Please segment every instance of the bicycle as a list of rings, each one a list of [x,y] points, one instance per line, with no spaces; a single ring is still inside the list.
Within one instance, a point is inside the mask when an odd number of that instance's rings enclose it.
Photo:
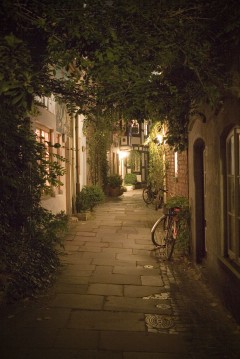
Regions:
[[[155,209],[157,210],[163,206],[164,200],[163,196],[163,192],[167,192],[167,190],[161,188],[157,189],[153,188],[151,184],[144,188],[142,194],[143,199],[146,204],[150,204],[154,202],[155,200]]]
[[[169,209],[165,209],[166,213],[157,220],[153,226],[151,232],[151,238],[154,245],[158,248],[162,250],[164,256],[166,256],[167,260],[170,260],[172,256],[178,233],[179,222],[178,221],[178,214],[181,210],[180,207],[174,207]]]

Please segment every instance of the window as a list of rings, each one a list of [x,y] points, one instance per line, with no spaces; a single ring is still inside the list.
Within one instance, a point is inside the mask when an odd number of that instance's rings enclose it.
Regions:
[[[40,128],[40,126],[35,129],[36,139],[38,142],[44,145],[46,151],[45,152],[45,158],[48,162],[50,159],[50,157],[51,155],[49,143],[51,142],[51,135],[50,130],[42,126]],[[48,181],[47,180],[46,184],[49,185]],[[48,172],[48,169],[47,170]]]
[[[40,143],[44,144],[44,145],[46,149],[47,157],[49,160],[49,146],[48,142],[50,142],[50,130],[47,129],[42,127],[43,128],[36,128],[35,133],[37,137],[37,141]]]
[[[131,134],[134,135],[138,135],[139,133],[139,124],[137,120],[133,120],[132,122],[131,129]]]
[[[240,264],[240,198],[240,128],[235,128],[229,135],[226,142],[226,146],[227,184],[227,244],[228,254],[230,258]]]
[[[149,133],[148,126],[148,121],[144,120],[144,136],[146,136],[147,137]]]
[[[174,152],[174,175],[176,179],[178,176],[178,152]]]
[[[56,104],[55,99],[53,95],[52,95],[49,97],[41,96],[43,97],[36,96],[35,99],[47,108],[47,110],[53,114],[56,114]]]
[[[57,161],[60,166],[61,164],[62,166],[61,157],[63,157],[62,140],[62,136],[61,134],[57,134],[57,143],[59,146],[57,148]],[[59,185],[57,189],[58,194],[63,194],[63,185],[61,183],[63,182],[61,181],[62,179],[60,175],[58,177]]]

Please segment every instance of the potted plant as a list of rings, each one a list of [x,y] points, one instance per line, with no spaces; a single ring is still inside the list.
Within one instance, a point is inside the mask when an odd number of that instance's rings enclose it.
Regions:
[[[117,174],[115,174],[113,175],[108,176],[108,178],[109,192],[110,196],[118,196],[122,194],[124,192],[120,190],[122,186],[123,180],[121,176]]]
[[[89,217],[90,211],[92,211],[95,206],[100,203],[104,200],[104,194],[102,188],[96,185],[93,185],[89,186],[84,186],[81,191],[77,194],[76,199],[76,207],[77,213],[79,218],[85,220]]]
[[[128,191],[134,189],[135,187],[136,182],[137,184],[137,178],[136,174],[132,173],[127,173],[124,178],[124,184],[126,187]]]

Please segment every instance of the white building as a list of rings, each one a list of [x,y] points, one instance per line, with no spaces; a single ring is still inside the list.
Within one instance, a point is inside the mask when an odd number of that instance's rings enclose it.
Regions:
[[[86,183],[86,139],[83,133],[83,116],[78,115],[70,117],[67,112],[66,105],[56,102],[53,96],[49,97],[37,98],[37,101],[41,102],[42,106],[38,106],[38,114],[32,117],[32,127],[37,136],[38,140],[45,143],[50,142],[52,145],[57,144],[61,145],[57,148],[49,147],[49,154],[57,154],[65,158],[67,162],[62,162],[62,166],[65,167],[66,173],[60,179],[63,185],[53,188],[50,195],[43,194],[41,203],[43,207],[55,213],[63,211],[70,215],[75,212],[75,204],[76,192],[80,190]]]

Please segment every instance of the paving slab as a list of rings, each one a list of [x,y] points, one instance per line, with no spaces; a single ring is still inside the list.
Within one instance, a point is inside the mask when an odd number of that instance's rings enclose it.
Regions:
[[[172,314],[171,304],[169,300],[148,300],[141,298],[131,298],[127,297],[121,298],[114,296],[108,296],[104,303],[104,308],[105,310],[133,312],[140,313],[152,313],[168,315]]]
[[[100,335],[100,343],[99,345],[101,349],[110,350],[128,351],[151,352],[159,352],[159,357],[163,353],[173,353],[178,354],[180,359],[182,354],[186,354],[188,349],[186,343],[186,337],[179,335],[155,334],[143,332],[133,332],[129,333],[125,331],[102,331]]]
[[[141,284],[141,280],[140,276],[136,275],[132,275],[116,274],[107,274],[109,275],[102,274],[102,275],[98,273],[98,274],[91,276],[89,280],[90,283],[100,283],[119,284]]]
[[[161,275],[153,275],[145,276],[147,275],[142,275],[141,278],[142,285],[153,286],[163,286],[164,284],[164,283],[161,277],[159,276]]]
[[[87,292],[88,294],[92,294],[108,296],[112,295],[115,296],[123,296],[123,285],[112,284],[108,284],[96,283],[95,284],[91,284],[88,286],[88,290]]]
[[[144,275],[160,275],[160,273],[159,269],[155,269],[152,267],[149,269],[142,266],[141,267],[135,266],[137,267],[129,266],[115,266],[113,270],[113,274],[114,273],[129,275],[135,275],[139,276]]]
[[[165,287],[153,286],[144,286],[138,285],[140,286],[128,285],[124,285],[124,295],[127,297],[131,297],[135,298],[153,295],[157,293],[166,292],[166,288]]]
[[[61,285],[63,284],[65,286],[66,284],[77,285],[82,285],[87,284],[89,283],[89,279],[90,277],[74,275],[68,275],[64,274],[63,276],[62,274],[58,281],[58,284]]]
[[[99,338],[99,334],[97,331],[91,330],[86,330],[86,328],[77,328],[67,327],[69,328],[64,328],[59,330],[56,336],[53,347],[55,348],[84,349],[97,349],[98,347]]]
[[[116,312],[112,311],[82,311],[73,311],[70,318],[68,322],[68,328],[75,328],[89,330],[96,330],[125,331],[129,332],[136,331],[145,331],[145,326],[144,315],[141,313],[127,313],[119,311]],[[110,350],[115,350],[114,348]]]
[[[104,299],[103,296],[78,294],[57,294],[53,300],[49,302],[49,306],[52,307],[59,307],[76,309],[76,308],[97,310],[102,308]]]
[[[153,206],[146,206],[143,201],[141,189],[126,193],[119,198],[108,198],[105,203],[97,207],[92,216],[87,222],[72,222],[65,240],[65,250],[60,254],[61,265],[55,285],[48,292],[33,299],[25,300],[14,306],[7,306],[0,310],[0,359],[126,359],[200,359],[207,358],[240,359],[240,328],[202,280],[195,274],[195,268],[190,269],[174,252],[173,261],[165,261],[151,243],[150,230],[155,220],[161,215],[161,211],[155,211]]]

